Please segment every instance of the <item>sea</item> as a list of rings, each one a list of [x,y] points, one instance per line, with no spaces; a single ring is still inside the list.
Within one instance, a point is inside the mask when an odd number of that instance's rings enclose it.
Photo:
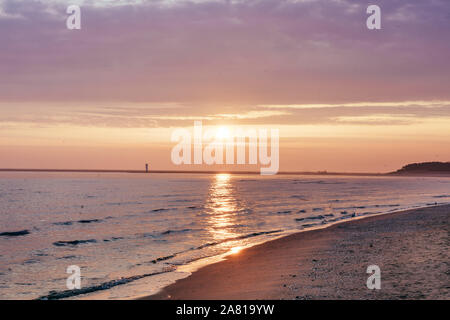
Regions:
[[[2,172],[0,178],[0,299],[133,299],[153,294],[162,288],[188,275],[198,267],[218,261],[229,254],[237,254],[244,248],[287,235],[362,217],[414,208],[450,203],[450,178],[440,177],[288,175],[265,176],[245,174],[112,173]],[[68,278],[73,276],[73,267],[80,270],[80,290],[68,285]]]

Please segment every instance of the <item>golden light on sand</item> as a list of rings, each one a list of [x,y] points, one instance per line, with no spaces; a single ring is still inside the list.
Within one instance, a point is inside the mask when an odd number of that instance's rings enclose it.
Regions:
[[[239,247],[234,247],[230,249],[230,253],[232,254],[236,254],[240,252],[243,248],[238,246]]]

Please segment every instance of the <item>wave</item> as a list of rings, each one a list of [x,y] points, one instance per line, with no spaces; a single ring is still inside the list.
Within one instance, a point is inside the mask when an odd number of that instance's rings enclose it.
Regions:
[[[0,233],[0,236],[13,237],[18,236],[22,236],[30,234],[29,230],[22,230],[18,231],[4,232]]]
[[[103,242],[109,242],[114,241],[126,239],[123,237],[113,237],[109,239],[103,239]]]
[[[168,260],[175,257],[178,254],[171,254],[173,255],[163,256],[165,257],[160,257],[156,259],[150,261],[150,263],[156,264],[158,262]]]
[[[117,286],[129,283],[143,278],[157,275],[174,271],[175,267],[170,270],[165,270],[157,272],[138,275],[113,280],[96,285],[84,288],[78,289],[69,290],[61,291],[50,291],[48,295],[42,296],[35,300],[57,300],[65,298],[68,298],[80,295],[108,289]]]
[[[370,207],[382,208],[385,207],[398,207],[401,205],[399,204],[379,204],[372,206],[367,206]]]
[[[72,225],[74,221],[67,221],[63,222],[55,222],[51,224],[55,225]]]
[[[302,201],[308,201],[308,199],[303,196],[299,195],[293,195],[289,197],[292,198],[298,199]]]
[[[200,206],[189,206],[185,208],[189,209],[201,209],[204,207]]]
[[[91,243],[95,243],[98,241],[94,239],[89,239],[87,240],[82,240],[64,241],[58,241],[53,243],[53,245],[58,246],[75,246],[80,244]]]
[[[149,261],[152,263],[156,263],[160,261],[164,261],[175,257],[180,254],[186,253],[190,251],[196,250],[200,250],[205,248],[221,244],[228,242],[245,239],[262,235],[264,235],[276,233],[283,231],[284,230],[270,230],[272,231],[268,231],[256,232],[235,237],[233,237],[227,238],[220,241],[205,243],[196,247],[192,247],[186,250],[180,251],[167,256],[162,257]]]
[[[66,260],[78,258],[78,256],[74,255],[68,255],[66,256],[65,256],[57,258],[55,259],[62,260]]]
[[[95,222],[100,222],[103,220],[97,219],[88,219],[86,220],[81,220],[77,221],[78,223],[85,224]]]
[[[339,210],[343,210],[358,209],[364,209],[368,207],[366,206],[350,206],[348,207],[337,207],[334,209]]]
[[[374,205],[367,205],[363,206],[363,205],[357,206],[341,207],[337,207],[333,209],[340,210],[344,210],[357,209],[376,208],[383,208],[398,207],[401,205],[399,204],[376,204]]]
[[[286,214],[290,214],[293,212],[290,210],[283,210],[285,211],[281,210],[283,211],[278,211],[273,214],[282,215]]]
[[[48,295],[43,295],[35,300],[55,300],[73,297],[76,296],[109,289],[113,287],[129,283],[143,278],[162,274],[175,271],[176,269],[175,265],[168,267],[166,266],[164,270],[156,272],[126,277],[110,281],[84,288],[71,290],[59,291],[50,291]],[[199,250],[211,246],[231,241],[244,239],[257,236],[271,234],[280,232],[284,230],[273,230],[269,231],[256,232],[236,237],[229,238],[216,242],[208,243],[169,255],[157,258],[152,260],[148,262],[154,264],[171,259],[180,254],[193,250]],[[62,245],[75,245],[83,243],[97,242],[93,239],[88,240],[60,241],[53,243],[58,246]],[[68,257],[67,258],[72,258],[72,256]]]
[[[149,212],[159,212],[173,210],[175,209],[171,208],[173,209],[169,208],[156,208],[158,209],[154,209]]]
[[[314,223],[316,224],[312,223],[314,224],[302,224],[302,227],[306,227],[307,228],[317,226],[321,224],[319,223]]]
[[[176,233],[182,233],[190,231],[193,231],[193,229],[188,229],[188,228],[186,229],[176,230],[172,230],[170,229],[161,233],[161,235],[166,235]]]
[[[329,219],[324,221],[321,222],[323,223],[330,223],[338,221],[343,220],[349,219],[357,216],[356,213],[352,213],[351,215],[344,215],[333,219]],[[367,213],[361,214],[360,215],[372,214],[374,213],[368,212]]]
[[[296,218],[295,221],[299,221],[312,220],[322,220],[326,218],[326,217],[330,217],[335,216],[332,214],[324,214],[326,215],[312,216],[311,216],[303,218]]]
[[[239,236],[227,238],[220,241],[212,242],[203,244],[199,246],[190,248],[189,250],[198,250],[202,249],[206,247],[212,246],[238,240],[242,240],[245,239],[262,235],[266,235],[276,233],[282,232],[283,230],[279,229],[281,230],[264,231],[260,232],[256,232]],[[188,252],[186,251],[182,251],[181,253]]]
[[[76,221],[72,221],[56,222],[52,224],[54,225],[72,225],[74,223],[86,224],[95,222],[96,223],[102,222],[104,220],[98,219],[85,219]]]

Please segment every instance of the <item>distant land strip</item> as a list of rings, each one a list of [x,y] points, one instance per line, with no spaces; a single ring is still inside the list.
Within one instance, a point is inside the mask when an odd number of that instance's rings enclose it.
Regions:
[[[159,173],[171,173],[178,174],[176,173],[203,174],[251,174],[260,175],[260,171],[240,171],[218,170],[151,170],[147,171],[143,170],[109,169],[42,169],[20,168],[0,168],[0,172],[62,172],[85,173],[140,173],[144,174]],[[337,175],[378,176],[388,175],[388,173],[355,173],[333,172],[321,171],[313,172],[287,171],[285,172],[278,172],[277,175]]]
[[[364,173],[346,172],[310,171],[283,171],[276,173],[279,175],[319,175],[342,176],[401,176],[405,175],[412,176],[450,176],[450,162],[426,162],[422,163],[417,163],[409,164],[394,172],[382,173]],[[43,169],[21,168],[0,168],[0,172],[50,172],[95,173],[133,173],[146,174],[157,173],[180,174],[223,174],[260,175],[260,171],[241,171],[219,170],[142,170],[108,169]]]

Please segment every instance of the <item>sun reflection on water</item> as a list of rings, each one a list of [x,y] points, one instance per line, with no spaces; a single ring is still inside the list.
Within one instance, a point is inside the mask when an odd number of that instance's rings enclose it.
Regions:
[[[238,236],[233,227],[236,223],[236,212],[239,208],[234,193],[235,192],[230,174],[222,173],[224,174],[217,174],[209,190],[209,195],[206,207],[209,214],[208,217],[207,225],[208,230],[216,241],[221,241],[227,239],[233,238]]]

